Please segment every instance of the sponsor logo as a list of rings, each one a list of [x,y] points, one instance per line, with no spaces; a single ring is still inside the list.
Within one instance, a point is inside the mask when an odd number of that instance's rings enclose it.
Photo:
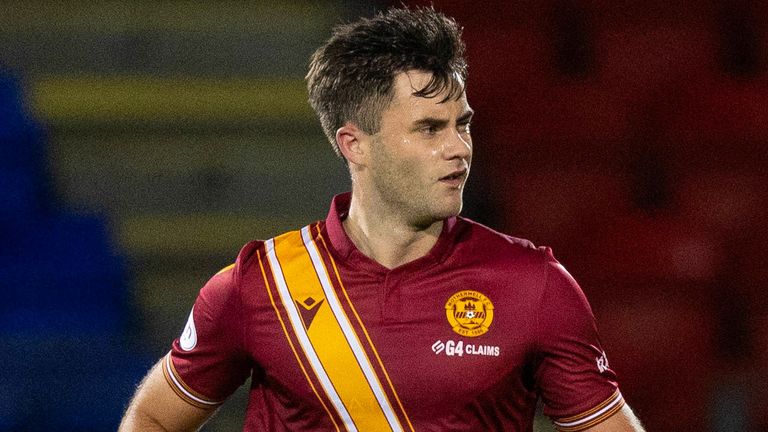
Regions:
[[[443,352],[445,348],[445,343],[441,342],[443,341],[438,340],[432,345],[432,349],[435,354],[439,354]]]
[[[610,368],[607,357],[606,353],[603,351],[600,356],[596,358],[597,367],[600,372],[600,373],[604,373],[606,371]]]
[[[194,312],[194,308],[190,313],[189,317],[184,330],[180,338],[180,347],[185,351],[190,351],[196,347],[197,341],[197,337],[193,314]]]
[[[491,301],[484,295],[476,291],[469,290],[465,290],[454,294],[448,300],[445,305],[446,315],[449,323],[457,334],[467,337],[476,337],[485,334],[488,330],[493,320],[494,312],[494,307]]]
[[[438,339],[432,346],[433,351],[437,356],[444,352],[446,356],[452,357],[455,356],[459,357],[468,356],[491,356],[498,357],[500,354],[500,347],[489,345],[483,345],[468,343],[465,344],[463,341],[458,341],[448,340],[444,342]]]

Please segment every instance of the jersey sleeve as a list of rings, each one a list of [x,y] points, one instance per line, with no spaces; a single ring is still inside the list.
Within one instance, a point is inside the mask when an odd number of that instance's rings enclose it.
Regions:
[[[551,250],[547,249],[545,285],[538,313],[537,342],[537,368],[535,374],[536,384],[544,403],[544,414],[552,418],[557,429],[566,432],[583,430],[600,423],[620,410],[624,404],[614,373],[608,365],[607,357],[600,344],[595,320],[586,298],[576,281],[552,255]]]
[[[239,299],[235,265],[224,269],[212,277],[201,290],[195,302],[181,336],[174,341],[171,350],[163,360],[163,371],[166,379],[177,394],[188,403],[201,408],[212,408],[218,406],[244,382],[250,374],[251,366],[242,348],[243,344],[242,326],[239,326],[241,305]]]

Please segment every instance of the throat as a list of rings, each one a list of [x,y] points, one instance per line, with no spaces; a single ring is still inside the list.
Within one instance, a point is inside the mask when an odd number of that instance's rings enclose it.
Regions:
[[[427,255],[437,242],[442,229],[443,222],[439,221],[423,229],[403,226],[391,226],[383,222],[375,223],[360,223],[351,212],[349,217],[343,221],[345,231],[360,252],[388,269],[392,269],[403,265]]]

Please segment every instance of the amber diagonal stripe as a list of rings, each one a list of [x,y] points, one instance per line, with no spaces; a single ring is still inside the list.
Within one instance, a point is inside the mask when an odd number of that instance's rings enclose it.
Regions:
[[[361,329],[370,348],[374,355],[391,391],[394,396],[403,418],[411,431],[415,431],[410,419],[393,384],[381,358],[363,322],[349,296],[339,273],[338,268],[325,240],[319,232],[318,226],[318,237],[323,246],[325,253],[333,267],[334,273],[346,301],[353,313]]]
[[[309,375],[296,349],[286,326],[272,294],[270,285],[264,266],[260,252],[257,251],[257,256],[265,286],[271,303],[286,337],[289,345],[301,369],[303,374],[307,380],[311,389],[320,402],[326,412],[330,418],[337,432],[340,431],[339,426],[330,410],[318,392]]]
[[[355,355],[363,352],[344,317],[337,316],[329,303],[335,301],[335,294],[324,290],[321,269],[316,268],[299,231],[294,231],[266,242],[267,254],[282,305],[286,311],[292,328],[307,359],[323,389],[348,430],[402,430],[391,411],[385,412],[389,405],[379,397],[383,392],[375,376],[371,375],[371,367],[364,356]],[[305,327],[295,303],[305,300],[310,297],[316,301],[325,300],[318,308],[316,315],[309,328]]]
[[[330,308],[369,384],[392,430],[402,430],[399,420],[393,409],[391,404],[367,355],[339,300],[319,251],[312,237],[309,227],[304,227],[301,231],[303,241],[321,285]]]

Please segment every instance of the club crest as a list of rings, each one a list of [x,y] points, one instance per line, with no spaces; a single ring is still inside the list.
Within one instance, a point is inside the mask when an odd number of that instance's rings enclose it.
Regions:
[[[450,297],[446,303],[445,307],[446,311],[446,316],[452,328],[457,334],[468,337],[476,337],[485,334],[488,330],[493,320],[493,315],[494,307],[491,301],[485,296],[477,291],[465,290],[457,293]]]

